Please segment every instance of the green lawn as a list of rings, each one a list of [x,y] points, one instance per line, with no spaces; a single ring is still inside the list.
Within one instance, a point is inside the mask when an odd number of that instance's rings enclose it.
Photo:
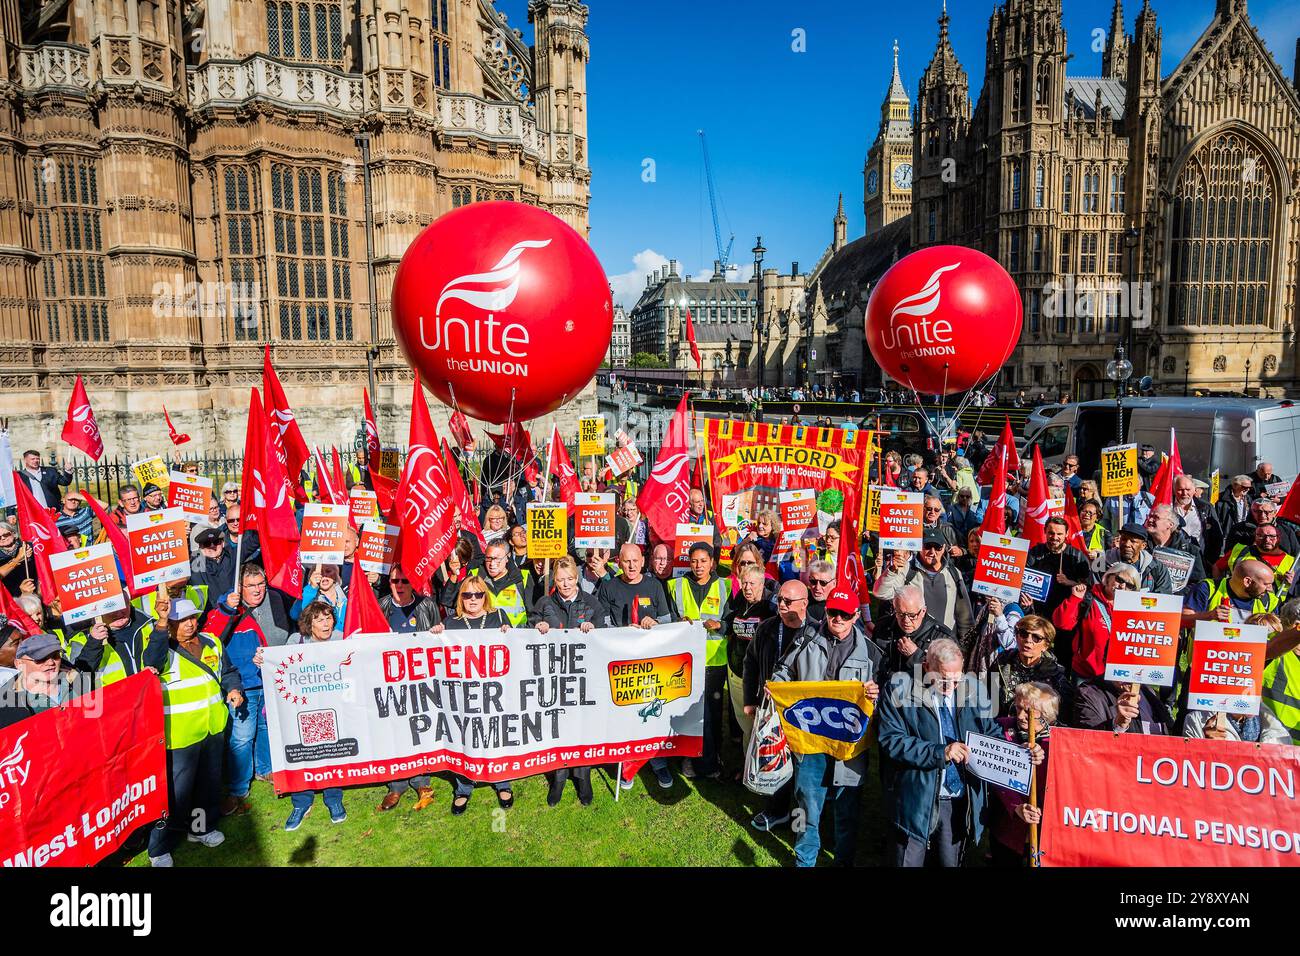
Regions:
[[[578,803],[570,782],[561,805],[553,809],[546,806],[547,781],[539,775],[517,783],[513,809],[500,811],[491,787],[478,787],[465,815],[450,816],[451,788],[446,779],[434,778],[435,803],[415,813],[415,793],[409,790],[396,810],[377,811],[384,787],[353,788],[344,792],[348,821],[334,826],[318,797],[302,826],[292,834],[282,829],[290,810],[289,799],[276,799],[268,783],[253,782],[250,813],[224,818],[220,827],[228,839],[215,850],[184,842],[174,854],[177,866],[466,866],[792,866],[792,834],[786,826],[773,835],[757,832],[747,823],[764,801],[738,784],[677,778],[672,790],[661,790],[646,767],[633,788],[614,801],[612,780],[601,771],[593,772],[594,802],[586,809]],[[861,865],[879,864],[881,832],[880,789],[874,767],[862,795],[862,826],[857,861]],[[122,861],[146,867],[147,856],[141,851]],[[823,833],[829,836],[829,821],[824,821]]]

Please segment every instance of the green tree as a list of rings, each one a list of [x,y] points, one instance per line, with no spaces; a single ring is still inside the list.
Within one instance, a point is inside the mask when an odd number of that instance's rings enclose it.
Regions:
[[[647,352],[638,352],[632,357],[631,364],[632,368],[644,368],[659,369],[667,367],[667,363],[661,356]]]

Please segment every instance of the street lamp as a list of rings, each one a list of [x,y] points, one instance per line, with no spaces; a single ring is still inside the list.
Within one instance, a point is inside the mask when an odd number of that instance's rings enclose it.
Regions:
[[[1141,233],[1135,226],[1125,232],[1123,241],[1128,253],[1128,280],[1130,284],[1130,293],[1127,297],[1129,303],[1124,345],[1127,354],[1133,355],[1132,331],[1133,327],[1133,312],[1132,303],[1134,298],[1133,289],[1137,282],[1135,271],[1135,254],[1140,242]]]
[[[1184,365],[1184,397],[1189,395],[1190,360],[1185,360]]]
[[[1250,358],[1245,359],[1245,379],[1243,387],[1243,397],[1248,397],[1251,362]]]
[[[755,312],[758,336],[757,375],[758,392],[757,399],[757,416],[759,421],[763,421],[763,396],[765,373],[765,346],[764,341],[765,331],[762,272],[764,255],[767,250],[762,245],[761,236],[758,236],[752,252],[754,256],[754,273],[756,293]]]
[[[1107,377],[1116,383],[1117,427],[1117,444],[1124,445],[1124,428],[1122,412],[1122,400],[1126,387],[1127,381],[1131,378],[1134,368],[1125,356],[1125,348],[1123,344],[1119,344],[1116,348],[1115,357],[1107,363],[1105,370]]]

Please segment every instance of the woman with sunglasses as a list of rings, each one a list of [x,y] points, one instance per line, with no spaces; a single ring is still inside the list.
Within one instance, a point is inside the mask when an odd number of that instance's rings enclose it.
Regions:
[[[1028,615],[1020,619],[1014,626],[1015,647],[1001,652],[996,658],[991,669],[999,675],[1000,697],[998,717],[1012,715],[1016,688],[1025,683],[1039,683],[1051,687],[1060,698],[1067,701],[1071,686],[1067,673],[1050,650],[1056,639],[1056,629],[1046,618],[1036,615]]]
[[[1140,590],[1140,574],[1135,566],[1117,561],[1106,569],[1100,582],[1092,585],[1077,584],[1052,614],[1052,622],[1057,630],[1058,639],[1054,648],[1055,657],[1072,673],[1083,680],[1098,678],[1104,672],[1107,647],[1113,630],[1113,601],[1117,590]]]
[[[492,596],[479,576],[468,576],[462,584],[456,601],[455,616],[445,622],[446,630],[497,631],[504,633],[511,628],[510,622],[502,611],[493,607]],[[451,815],[461,815],[466,811],[475,783],[458,775],[453,775],[453,799],[451,807]],[[512,807],[514,800],[511,781],[502,781],[491,784],[497,793],[498,804],[505,809]]]
[[[739,575],[749,569],[754,568],[764,573],[764,596],[770,599],[777,583],[766,571],[766,559],[763,555],[760,544],[753,540],[743,540],[732,550],[731,594],[733,599],[737,596],[740,590]]]

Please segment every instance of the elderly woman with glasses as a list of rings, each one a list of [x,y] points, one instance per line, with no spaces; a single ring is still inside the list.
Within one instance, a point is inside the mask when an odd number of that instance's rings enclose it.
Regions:
[[[770,559],[781,533],[782,527],[779,516],[776,511],[767,510],[761,512],[757,515],[754,528],[751,532],[751,539],[758,547],[764,564]]]
[[[240,483],[233,481],[228,481],[222,484],[220,502],[220,512],[222,517],[225,517],[227,509],[232,506],[236,506],[240,504]]]
[[[1140,574],[1135,566],[1116,561],[1106,569],[1100,582],[1092,585],[1077,584],[1052,614],[1052,622],[1061,636],[1072,635],[1072,640],[1058,640],[1054,648],[1056,658],[1076,676],[1086,680],[1098,677],[1104,672],[1106,652],[1112,630],[1114,596],[1117,590],[1139,590],[1141,585]]]
[[[990,850],[993,867],[1023,867],[1029,864],[1027,849],[1030,824],[1041,824],[1047,774],[1047,765],[1051,728],[1057,724],[1063,707],[1061,698],[1053,687],[1041,682],[1025,682],[1009,690],[1011,705],[1009,714],[996,719],[1005,739],[1027,748],[1036,748],[1042,759],[1037,763],[1034,781],[1037,797],[1036,805],[1031,806],[1026,796],[1004,787],[992,787],[990,834]],[[1030,738],[1030,717],[1032,713],[1034,730],[1032,742]],[[1031,761],[1036,756],[1031,750]]]
[[[1028,615],[1021,618],[1014,627],[1015,647],[1001,652],[994,661],[991,669],[998,674],[1001,696],[998,717],[1012,715],[1015,689],[1020,685],[1032,682],[1042,683],[1052,688],[1060,698],[1068,699],[1071,684],[1067,673],[1050,650],[1056,639],[1056,629],[1048,619],[1037,615]]]

